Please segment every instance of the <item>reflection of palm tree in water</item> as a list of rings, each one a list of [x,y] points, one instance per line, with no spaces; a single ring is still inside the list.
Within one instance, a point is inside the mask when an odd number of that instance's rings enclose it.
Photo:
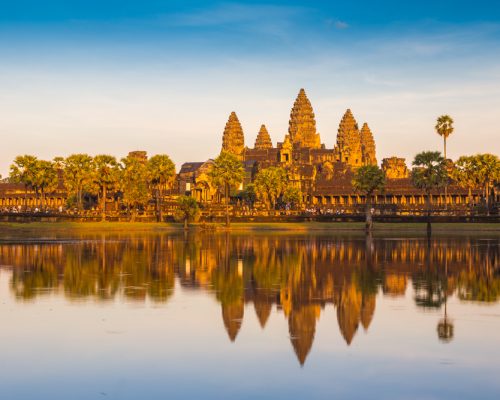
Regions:
[[[439,340],[445,343],[449,342],[453,339],[454,331],[454,327],[453,323],[449,320],[447,315],[448,279],[448,255],[446,251],[447,247],[445,247],[445,276],[444,283],[445,281],[444,294],[444,319],[440,320],[437,326],[437,331]]]

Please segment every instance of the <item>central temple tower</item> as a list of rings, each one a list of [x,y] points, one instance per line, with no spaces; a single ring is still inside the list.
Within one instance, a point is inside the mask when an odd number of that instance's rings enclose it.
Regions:
[[[316,131],[316,125],[315,116],[310,102],[306,95],[304,89],[300,89],[300,90],[290,114],[289,126],[288,133],[289,133],[291,142],[294,148],[310,148],[317,149],[321,148],[320,136]]]

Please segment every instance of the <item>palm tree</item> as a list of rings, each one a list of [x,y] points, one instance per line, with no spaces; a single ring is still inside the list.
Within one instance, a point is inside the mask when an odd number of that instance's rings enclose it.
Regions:
[[[412,181],[414,186],[424,191],[426,195],[427,209],[427,232],[430,237],[431,231],[431,190],[442,187],[447,183],[447,173],[445,159],[441,156],[440,152],[425,151],[416,155],[412,164],[414,167],[412,170]]]
[[[180,196],[177,202],[178,208],[175,213],[175,218],[179,221],[184,221],[184,229],[187,230],[189,221],[195,221],[199,216],[200,211],[198,205],[198,204],[194,198],[190,196]]]
[[[228,228],[230,224],[229,211],[229,199],[230,189],[241,184],[243,180],[245,172],[241,161],[233,154],[224,151],[215,159],[209,174],[209,178],[214,186],[224,187],[226,211],[226,225]]]
[[[137,213],[137,209],[145,206],[149,199],[149,193],[148,189],[149,177],[147,166],[145,162],[133,156],[129,155],[121,160],[120,187],[123,193],[123,200],[130,214],[130,221],[134,223]]]
[[[478,172],[479,182],[482,187],[483,185],[486,201],[487,211],[487,215],[491,214],[490,213],[490,207],[491,187],[495,185],[500,179],[500,162],[499,158],[495,155],[489,154],[481,154],[474,156],[478,167]]]
[[[53,162],[44,160],[37,160],[36,165],[35,177],[33,185],[36,189],[36,191],[40,190],[41,198],[41,209],[46,209],[46,193],[54,191],[58,187],[59,181],[58,175],[57,171]]]
[[[10,168],[10,178],[11,182],[18,183],[22,183],[25,189],[24,198],[24,209],[26,212],[27,204],[27,196],[28,188],[33,187],[34,182],[35,178],[37,159],[35,156],[27,155],[17,156],[14,161]]]
[[[475,156],[461,156],[455,163],[453,168],[451,172],[451,176],[454,181],[460,186],[468,190],[468,200],[470,211],[472,213],[472,189],[477,188],[479,185],[480,178],[479,173],[479,165]]]
[[[92,178],[93,158],[87,154],[72,154],[64,160],[64,184],[69,193],[75,196],[77,201],[77,206],[80,211],[83,207],[83,193],[92,184]]]
[[[439,117],[438,118],[435,127],[436,131],[439,135],[443,137],[444,143],[444,156],[445,160],[447,158],[446,147],[446,141],[449,135],[452,134],[454,129],[453,124],[454,122],[452,118],[448,115],[443,115]]]
[[[162,222],[162,206],[161,202],[163,197],[163,188],[171,186],[175,179],[175,166],[168,155],[162,154],[151,157],[148,161],[148,167],[151,183],[155,189],[155,193],[157,221]]]
[[[373,165],[366,165],[358,168],[353,177],[352,183],[355,190],[365,194],[366,200],[366,206],[365,211],[366,219],[365,228],[367,232],[371,231],[373,225],[371,207],[372,209],[372,197],[374,192],[377,191],[383,190],[385,183],[385,174],[381,169]]]
[[[287,184],[287,173],[282,167],[270,167],[260,170],[257,174],[254,181],[256,192],[259,199],[267,204],[270,208],[274,209],[278,198],[283,194]]]
[[[438,118],[435,127],[436,131],[439,135],[443,137],[444,145],[444,159],[447,160],[446,143],[447,137],[454,131],[453,124],[453,119],[448,115],[443,115]],[[447,185],[444,186],[445,192],[445,207],[447,207],[448,200],[447,195]]]
[[[101,212],[101,217],[102,221],[106,221],[106,203],[108,190],[114,190],[118,182],[119,165],[115,157],[110,155],[96,155],[93,160],[93,179],[98,188],[101,205],[100,204]]]

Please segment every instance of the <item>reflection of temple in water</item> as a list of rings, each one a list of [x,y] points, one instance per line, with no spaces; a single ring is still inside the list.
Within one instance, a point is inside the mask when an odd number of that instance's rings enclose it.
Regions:
[[[243,323],[246,304],[253,304],[260,326],[264,329],[274,307],[288,320],[290,341],[300,364],[304,363],[313,345],[317,322],[326,305],[334,306],[340,332],[347,345],[351,344],[360,329],[368,330],[375,315],[377,295],[404,296],[411,285],[415,304],[420,307],[439,309],[443,307],[453,294],[462,300],[492,302],[500,299],[500,256],[498,240],[463,239],[435,239],[429,242],[423,239],[381,240],[365,241],[365,237],[282,236],[267,236],[209,235],[199,234],[195,238],[170,235],[94,237],[86,236],[84,241],[66,243],[50,242],[35,244],[0,244],[0,266],[12,269],[11,290],[17,299],[27,301],[48,293],[61,292],[69,300],[87,298],[105,301],[119,297],[133,301],[166,302],[173,294],[176,278],[185,290],[203,290],[213,294],[221,306],[221,317],[230,340],[235,341]],[[439,337],[452,337],[452,326],[442,324],[438,326]]]

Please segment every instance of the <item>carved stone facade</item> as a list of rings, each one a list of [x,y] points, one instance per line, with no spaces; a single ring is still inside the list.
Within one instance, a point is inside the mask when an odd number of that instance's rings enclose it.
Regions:
[[[361,141],[362,159],[363,165],[377,165],[375,142],[373,136],[369,127],[367,123],[364,123],[362,128],[360,132]]]
[[[304,89],[300,89],[299,93],[296,99],[290,114],[289,127],[288,131],[292,145],[298,148],[306,148],[317,149],[321,147],[320,136],[316,131],[316,125],[315,116],[310,102],[306,95]]]
[[[401,179],[409,177],[409,171],[406,165],[404,158],[391,157],[389,158],[384,158],[382,161],[382,168],[387,178],[392,179]]]
[[[232,112],[230,115],[225,127],[223,134],[222,146],[222,150],[234,154],[243,160],[244,144],[244,136],[242,127],[235,112]]]
[[[264,124],[262,124],[260,129],[255,142],[254,148],[258,150],[268,149],[273,147],[272,144],[271,138]]]

